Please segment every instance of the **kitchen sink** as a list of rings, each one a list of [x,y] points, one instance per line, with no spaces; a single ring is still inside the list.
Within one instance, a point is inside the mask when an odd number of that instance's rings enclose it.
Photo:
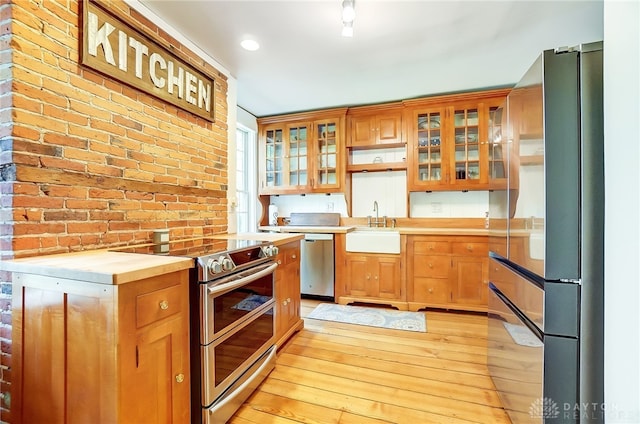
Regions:
[[[400,231],[389,228],[378,228],[362,227],[346,234],[346,252],[376,253],[400,254]]]

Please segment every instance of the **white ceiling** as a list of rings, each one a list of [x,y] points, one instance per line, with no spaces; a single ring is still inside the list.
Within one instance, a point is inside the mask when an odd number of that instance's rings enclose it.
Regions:
[[[341,37],[341,0],[233,1],[139,0],[148,8],[227,69],[237,81],[238,105],[257,117],[337,106],[369,104],[450,92],[513,85],[543,49],[603,40],[603,1],[499,1],[355,0],[356,15],[353,38]],[[253,36],[262,46],[257,52],[244,51],[238,43],[247,36]]]

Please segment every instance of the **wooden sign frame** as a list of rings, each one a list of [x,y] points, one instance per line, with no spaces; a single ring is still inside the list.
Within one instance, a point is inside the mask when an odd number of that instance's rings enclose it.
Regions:
[[[129,24],[126,20],[119,17],[99,2],[91,0],[83,0],[82,21],[81,64],[205,119],[214,123],[215,113],[215,79],[206,73],[180,58],[163,46]]]

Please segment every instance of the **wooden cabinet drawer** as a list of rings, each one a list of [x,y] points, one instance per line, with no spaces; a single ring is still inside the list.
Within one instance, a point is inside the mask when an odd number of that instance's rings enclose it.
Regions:
[[[138,328],[145,326],[154,322],[165,318],[179,312],[182,304],[182,297],[188,294],[183,292],[183,288],[179,285],[173,286],[147,293],[136,297],[136,323]]]
[[[453,254],[457,255],[468,256],[488,256],[488,247],[487,243],[473,242],[453,242],[452,245],[452,250]]]
[[[413,244],[414,254],[450,254],[450,243],[445,241],[430,241],[416,240]]]
[[[450,300],[450,291],[448,279],[420,278],[415,278],[413,282],[414,286],[414,292],[412,301],[416,302],[433,303],[448,303]]]
[[[413,267],[413,275],[416,277],[441,278],[448,278],[450,273],[451,264],[451,260],[449,256],[416,256]]]

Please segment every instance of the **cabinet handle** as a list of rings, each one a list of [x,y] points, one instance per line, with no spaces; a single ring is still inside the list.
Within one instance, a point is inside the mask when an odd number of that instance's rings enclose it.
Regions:
[[[169,308],[169,304],[168,301],[164,300],[162,300],[159,304],[160,309],[163,310],[167,310]]]
[[[471,245],[468,245],[467,248],[468,251],[472,251],[473,250]]]
[[[430,264],[429,262],[428,267],[432,269],[433,268],[433,264],[431,262]]]
[[[297,258],[296,254],[292,254],[291,258],[294,259],[296,259]]]
[[[370,280],[370,276],[368,273],[366,276],[367,281],[368,280]]]
[[[290,303],[291,302],[291,298],[287,298],[287,303]]]
[[[184,380],[184,374],[181,373],[175,376],[175,378],[176,382],[178,383],[182,383]]]
[[[378,276],[376,274],[374,277],[375,280],[378,280]]]
[[[429,288],[428,290],[428,294],[429,292],[430,294],[433,293],[433,289],[431,288]]]
[[[282,302],[284,307],[285,306],[287,305],[287,300],[285,300]]]
[[[281,262],[283,261],[279,260],[277,261],[278,265],[281,265],[283,263]]]

